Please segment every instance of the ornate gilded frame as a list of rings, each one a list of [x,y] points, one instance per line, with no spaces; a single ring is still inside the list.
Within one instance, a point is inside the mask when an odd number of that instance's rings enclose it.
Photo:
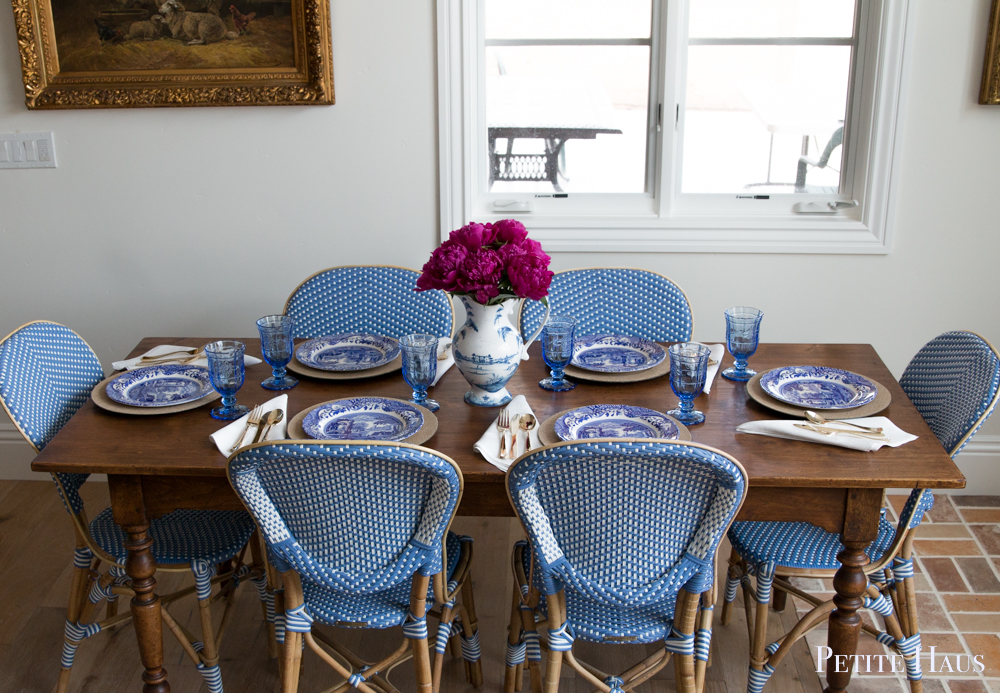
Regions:
[[[985,55],[983,74],[979,103],[986,105],[1000,105],[1000,0],[993,0],[991,8]]]
[[[220,72],[215,70],[198,73],[164,70],[150,71],[60,74],[57,55],[50,0],[12,0],[27,105],[29,109],[115,108],[146,107],[286,105],[325,105],[334,103],[334,94],[329,0],[292,0],[291,4],[295,41],[295,68]]]

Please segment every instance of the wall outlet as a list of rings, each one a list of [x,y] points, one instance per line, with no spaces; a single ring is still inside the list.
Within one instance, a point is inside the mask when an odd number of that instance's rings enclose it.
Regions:
[[[56,163],[53,134],[49,133],[24,133],[0,134],[0,169],[7,168],[56,168]]]

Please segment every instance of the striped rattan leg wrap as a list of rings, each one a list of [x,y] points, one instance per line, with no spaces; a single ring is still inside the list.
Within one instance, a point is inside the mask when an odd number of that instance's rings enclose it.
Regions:
[[[508,643],[506,652],[505,663],[507,667],[515,667],[520,664],[523,664],[525,660],[526,650],[526,645],[523,640],[517,644],[513,644]]]
[[[102,629],[100,624],[96,623],[84,625],[71,623],[67,620],[65,625],[63,650],[61,660],[61,666],[65,669],[70,669],[73,665],[76,651],[80,643],[85,639],[100,632]]]
[[[91,561],[93,560],[93,554],[88,547],[78,547],[74,549],[74,559],[73,563],[75,568],[89,569],[91,565]]]
[[[284,643],[285,639],[286,621],[286,616],[284,610],[279,613],[275,608],[274,613],[274,621],[276,642],[280,645]],[[274,597],[283,597],[284,593],[284,590],[280,589],[274,592]]]
[[[478,661],[481,656],[481,650],[479,640],[479,635],[478,630],[473,632],[471,637],[466,638],[463,631],[459,631],[460,635],[463,658],[468,662],[472,663]]]
[[[223,686],[220,667],[217,663],[211,666],[206,666],[205,662],[200,662],[195,666],[206,682],[208,687],[209,693],[223,693]],[[191,644],[200,654],[204,648],[203,642],[195,642]]]
[[[452,628],[452,622],[444,620],[442,620],[439,624],[436,635],[435,646],[435,652],[442,657],[447,649],[448,641],[451,636]]]
[[[604,679],[604,683],[609,686],[609,693],[624,693],[622,686],[624,685],[624,681],[620,677],[614,676],[609,676]]]
[[[428,635],[426,617],[424,616],[418,618],[411,611],[408,612],[407,621],[402,625],[403,633],[406,638],[418,640],[427,639]]]
[[[194,559],[191,563],[191,569],[195,578],[198,600],[210,599],[212,586],[211,581],[216,572],[215,566],[207,561],[202,559]]]
[[[776,669],[769,662],[765,662],[760,670],[756,669],[751,665],[749,671],[747,689],[748,693],[762,693],[764,687],[767,682]],[[780,643],[776,642],[767,646],[766,651],[769,656],[774,654],[780,647]]]
[[[921,637],[919,631],[906,639],[896,640],[888,633],[882,632],[876,637],[879,642],[896,650],[903,657],[908,681],[918,681],[922,679],[922,671],[919,659],[919,653],[921,646]]]
[[[549,628],[548,635],[549,651],[557,652],[568,651],[572,649],[573,644],[575,637],[567,621],[562,626],[554,630]]]

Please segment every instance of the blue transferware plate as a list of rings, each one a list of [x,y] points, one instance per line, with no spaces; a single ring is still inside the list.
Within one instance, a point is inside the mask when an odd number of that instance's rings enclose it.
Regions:
[[[679,428],[669,417],[650,409],[632,406],[607,404],[583,407],[564,414],[554,423],[554,431],[561,440],[575,440],[593,438],[652,438],[677,439],[679,435]]]
[[[345,333],[312,339],[300,345],[296,350],[295,355],[298,361],[311,368],[328,371],[353,371],[371,369],[391,362],[399,353],[399,345],[397,339],[372,334],[354,333]]]
[[[665,359],[667,353],[660,345],[647,339],[618,335],[592,335],[575,339],[571,365],[587,370],[606,373],[622,373],[646,370],[655,366]]]
[[[325,440],[368,440],[401,441],[413,435],[422,427],[424,420],[422,413],[410,404],[397,400],[373,397],[340,400],[318,406],[305,416],[302,423],[303,431],[311,438]]]
[[[110,399],[121,404],[140,407],[161,407],[179,405],[197,400],[213,392],[207,368],[199,366],[171,364],[139,368],[125,373],[111,381],[106,387],[106,393]]]
[[[765,392],[774,398],[793,405],[809,409],[844,409],[858,407],[869,403],[877,397],[878,388],[873,382],[857,374],[835,368],[811,366],[797,366],[773,369],[764,374],[760,380],[760,385]]]

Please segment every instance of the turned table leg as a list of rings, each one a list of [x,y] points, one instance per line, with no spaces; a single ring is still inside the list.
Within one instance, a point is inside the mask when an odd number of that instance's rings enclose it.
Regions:
[[[145,670],[142,676],[144,682],[143,693],[170,693],[167,672],[162,666],[163,658],[162,626],[159,599],[155,592],[155,564],[151,550],[153,542],[148,534],[149,524],[145,511],[140,480],[138,476],[109,475],[109,485],[114,519],[127,535],[124,544],[128,552],[125,568],[131,580],[135,596],[130,603],[141,662]]]
[[[863,569],[870,562],[864,550],[877,536],[882,489],[848,489],[848,495],[843,534],[844,550],[837,555],[841,565],[835,576],[833,583],[836,593],[833,599],[836,606],[829,619],[828,644],[833,653],[826,663],[827,687],[825,693],[840,693],[847,690],[850,681],[853,662],[861,629],[861,617],[857,610],[862,607],[867,578]]]

